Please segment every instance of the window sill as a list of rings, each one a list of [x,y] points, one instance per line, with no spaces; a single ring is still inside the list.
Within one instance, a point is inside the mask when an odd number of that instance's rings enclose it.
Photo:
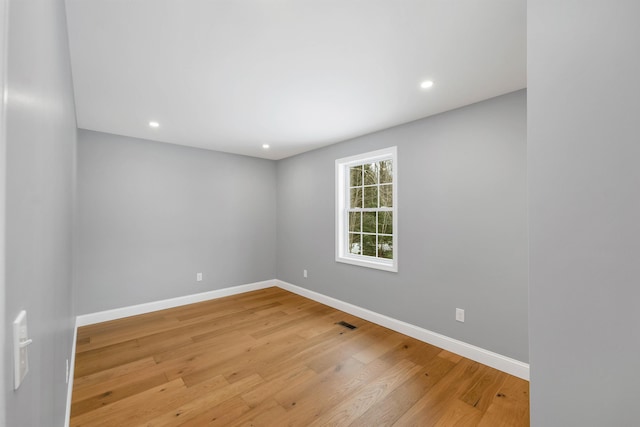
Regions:
[[[378,258],[373,258],[373,256],[371,260],[364,259],[363,257],[357,257],[338,256],[336,258],[336,262],[339,262],[358,266],[381,270],[397,273],[398,270],[397,265],[393,260],[389,260],[388,262],[382,261]]]

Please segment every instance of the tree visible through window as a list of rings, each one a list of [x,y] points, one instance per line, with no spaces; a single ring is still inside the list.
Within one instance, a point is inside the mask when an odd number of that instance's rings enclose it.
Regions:
[[[394,232],[396,216],[395,196],[396,148],[392,148],[336,161],[337,183],[337,252],[336,257],[338,261],[388,270],[397,271],[396,240]]]

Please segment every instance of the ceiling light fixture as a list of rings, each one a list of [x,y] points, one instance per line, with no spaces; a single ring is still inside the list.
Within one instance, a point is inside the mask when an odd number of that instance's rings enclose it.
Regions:
[[[159,127],[159,123],[155,121],[150,121],[149,124],[149,126],[153,128],[157,128]]]
[[[434,83],[430,80],[426,80],[421,83],[420,86],[423,89],[427,89],[432,87]]]
[[[271,147],[270,146],[269,144],[263,144],[262,147],[263,149],[267,149]]]

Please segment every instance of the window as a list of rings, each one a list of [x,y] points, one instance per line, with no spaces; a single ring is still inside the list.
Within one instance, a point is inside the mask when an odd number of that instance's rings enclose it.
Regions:
[[[356,156],[336,160],[336,261],[390,271],[397,272],[397,175],[396,146]]]

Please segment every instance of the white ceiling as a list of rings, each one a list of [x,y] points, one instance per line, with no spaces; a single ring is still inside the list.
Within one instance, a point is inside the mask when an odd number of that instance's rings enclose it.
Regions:
[[[66,0],[78,126],[81,128],[271,159],[278,159],[483,100],[526,87],[526,0]],[[435,86],[426,90],[419,87],[421,80],[432,79]],[[151,119],[161,124],[154,130],[147,125]],[[265,151],[261,144],[268,143],[272,147]]]

